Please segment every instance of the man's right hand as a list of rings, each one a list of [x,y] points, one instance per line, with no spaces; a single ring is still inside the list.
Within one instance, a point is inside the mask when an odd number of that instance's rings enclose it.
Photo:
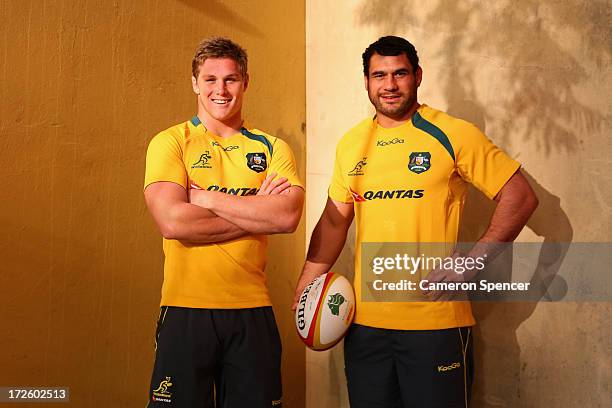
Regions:
[[[310,271],[304,270],[301,275],[296,286],[293,303],[291,307],[291,310],[295,311],[301,295],[306,286],[319,276],[322,274],[316,271]]]
[[[354,216],[354,209],[352,203],[345,203],[333,200],[328,198],[325,208],[319,220],[313,231],[309,246],[308,255],[301,274],[295,289],[294,299],[291,309],[295,310],[302,292],[306,286],[316,278],[324,273],[328,272],[337,259],[344,245],[348,231]]]
[[[256,195],[267,195],[284,194],[288,193],[291,186],[286,177],[281,177],[275,180],[274,180],[278,173],[274,172],[269,174],[266,178],[262,183],[258,192]]]

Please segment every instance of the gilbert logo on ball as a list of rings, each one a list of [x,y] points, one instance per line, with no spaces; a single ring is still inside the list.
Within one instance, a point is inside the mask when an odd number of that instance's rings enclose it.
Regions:
[[[355,298],[352,286],[344,276],[329,272],[318,277],[305,288],[300,297],[295,317],[298,334],[306,345],[315,350],[325,350],[331,348],[344,337],[353,320],[355,309]]]

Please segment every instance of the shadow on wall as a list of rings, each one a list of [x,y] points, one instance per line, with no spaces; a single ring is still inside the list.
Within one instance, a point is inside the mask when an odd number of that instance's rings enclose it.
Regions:
[[[537,306],[537,302],[506,303],[502,302],[473,302],[473,310],[477,323],[474,329],[476,375],[473,389],[472,408],[498,407],[525,407],[531,405],[521,397],[520,390],[521,376],[526,367],[521,361],[521,350],[516,333],[521,324],[531,316]],[[568,218],[561,208],[560,199],[549,192],[537,183],[533,177],[523,170],[523,174],[527,177],[539,200],[540,204],[526,226],[543,238],[548,245],[542,248],[537,265],[534,269],[530,287],[538,293],[546,293],[544,300],[553,300],[547,290],[551,287],[567,287],[563,278],[556,275],[574,234]],[[464,220],[459,235],[459,242],[473,242],[479,238],[488,226],[488,222],[495,208],[495,204],[476,189],[470,188],[464,214]],[[511,280],[511,262],[506,262],[507,271],[495,271],[496,276],[504,276]]]
[[[381,35],[404,33],[411,30],[419,30],[427,34],[433,43],[441,45],[437,52],[431,54],[439,65],[447,67],[438,79],[439,90],[447,100],[450,114],[473,122],[481,129],[495,135],[495,143],[505,147],[530,141],[540,156],[547,157],[557,153],[572,154],[589,134],[601,131],[605,123],[605,115],[582,103],[572,90],[587,79],[585,63],[602,69],[611,57],[612,39],[609,34],[610,9],[606,1],[573,1],[562,6],[547,6],[535,0],[499,1],[485,7],[467,2],[437,1],[424,15],[417,1],[370,0],[362,2],[357,15],[358,25],[376,27]],[[474,303],[474,313],[479,324],[476,328],[476,379],[471,407],[520,407],[529,405],[520,395],[520,379],[525,366],[521,366],[520,349],[516,333],[521,324],[531,316],[537,306],[536,302],[518,303]],[[551,283],[563,285],[562,278],[556,274],[573,236],[573,229],[558,197],[545,189],[528,173],[523,169],[541,204],[527,225],[547,243],[557,242],[554,253],[540,253],[539,262],[534,271],[532,283],[548,287]],[[479,238],[486,228],[496,205],[472,187],[468,195],[459,241],[472,242]],[[491,116],[477,95],[484,95],[481,86],[493,87],[484,91],[502,96],[494,108],[504,115]],[[485,68],[477,63],[484,58],[495,63],[496,78],[487,77],[481,80]],[[572,43],[580,45],[580,50],[566,51]],[[423,60],[425,76],[428,63]],[[415,44],[419,51],[424,45]]]
[[[488,91],[501,95],[499,108],[504,112],[503,118],[484,117],[497,135],[496,142],[504,147],[522,141],[534,141],[540,153],[547,156],[553,151],[573,152],[582,141],[580,135],[588,135],[601,129],[604,124],[605,116],[581,102],[571,90],[587,78],[582,62],[564,49],[572,43],[580,45],[580,50],[590,63],[602,69],[612,54],[612,38],[609,34],[610,8],[607,1],[598,0],[587,2],[574,0],[559,6],[548,6],[536,0],[501,0],[484,6],[462,2],[438,1],[424,17],[416,17],[422,7],[415,1],[395,2],[391,0],[372,0],[363,3],[358,12],[358,24],[379,27],[382,35],[405,32],[410,29],[418,29],[427,33],[433,41],[442,38],[442,46],[434,56],[447,67],[438,82],[451,107],[470,100],[478,106],[478,66],[474,63],[475,59],[491,61],[502,74],[494,80],[487,80]],[[572,42],[562,35],[553,36],[552,31],[572,30],[575,37]],[[423,50],[424,44],[415,44],[418,50]],[[518,129],[524,129],[521,134],[517,134]]]
[[[533,314],[538,302],[497,303],[475,302],[473,306],[473,313],[478,323],[474,329],[476,375],[473,387],[471,407],[476,408],[499,407],[525,407],[530,405],[528,401],[521,399],[520,386],[521,376],[526,367],[521,361],[521,350],[517,337],[517,329]],[[538,293],[545,293],[546,298],[541,300],[553,300],[547,290],[552,287],[567,287],[564,279],[557,274],[573,237],[573,230],[568,217],[561,207],[559,198],[541,186],[526,170],[522,169],[522,173],[527,179],[538,197],[539,206],[526,225],[541,238],[547,246],[542,248],[537,265],[534,269],[530,287]],[[470,185],[458,238],[458,242],[474,242],[480,238],[487,228],[496,204]],[[475,124],[486,133],[486,113],[474,101],[460,101],[450,105],[448,110],[451,115],[463,118]],[[507,267],[506,271],[495,271],[496,276],[503,276],[510,281],[512,277],[512,262],[504,262]]]

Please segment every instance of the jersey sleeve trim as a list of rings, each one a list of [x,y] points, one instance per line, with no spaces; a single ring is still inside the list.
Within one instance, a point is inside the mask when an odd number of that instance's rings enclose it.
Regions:
[[[352,198],[343,197],[333,192],[331,187],[332,186],[328,187],[328,197],[333,201],[341,202],[347,204],[352,204],[353,202]]]
[[[146,190],[147,187],[153,184],[162,182],[165,183],[170,183],[175,184],[186,190],[187,190],[185,186],[179,181],[173,179],[167,178],[169,179],[160,179],[152,181],[147,182],[144,187],[142,191]]]
[[[266,146],[269,152],[270,156],[271,157],[272,157],[273,151],[273,147],[269,140],[264,136],[263,135],[255,134],[247,130],[246,128],[242,127],[240,131],[243,135],[252,140],[260,142]]]
[[[429,134],[433,137],[440,142],[450,155],[454,163],[456,161],[455,154],[454,150],[446,134],[439,128],[433,124],[422,117],[419,112],[415,112],[412,118],[412,124],[417,128]]]

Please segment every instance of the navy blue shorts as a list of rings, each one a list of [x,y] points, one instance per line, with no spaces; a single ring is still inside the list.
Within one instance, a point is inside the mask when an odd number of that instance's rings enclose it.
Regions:
[[[471,331],[469,327],[438,330],[392,330],[369,327],[353,324],[344,342],[345,366],[351,408],[467,408],[470,400],[470,391],[473,375],[473,357]]]
[[[155,363],[149,393],[149,408],[169,407],[192,408],[247,408],[280,408],[282,395],[281,376],[281,343],[271,306],[248,309],[200,309],[163,306],[157,323]]]

